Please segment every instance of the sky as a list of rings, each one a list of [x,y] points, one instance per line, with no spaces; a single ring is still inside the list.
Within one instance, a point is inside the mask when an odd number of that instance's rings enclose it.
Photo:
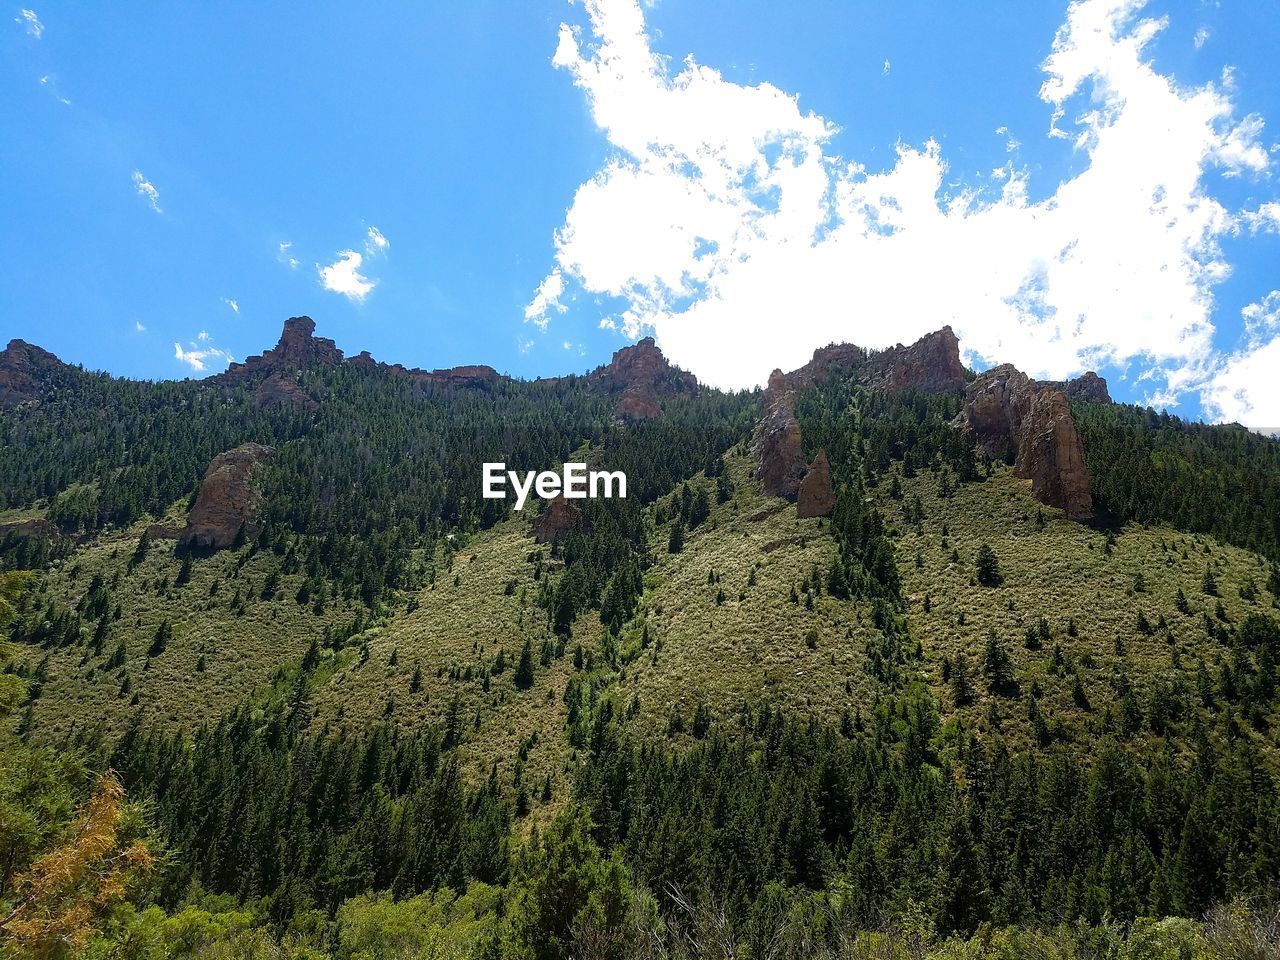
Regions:
[[[974,368],[1010,361],[1033,376],[1063,378],[1094,368],[1109,379],[1114,397],[1208,420],[1280,426],[1280,21],[1272,2],[1084,0],[1072,3],[701,0],[341,4],[43,3],[0,18],[0,342],[18,336],[92,369],[152,379],[207,376],[274,344],[286,316],[307,314],[346,351],[425,368],[484,362],[520,378],[588,370],[637,337],[653,334],[670,359],[717,387],[748,388],[839,340],[881,349],[951,324]]]

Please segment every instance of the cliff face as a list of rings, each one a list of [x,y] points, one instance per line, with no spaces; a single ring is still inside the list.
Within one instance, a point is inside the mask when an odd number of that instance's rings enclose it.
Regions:
[[[19,339],[12,339],[0,356],[0,407],[14,407],[21,403],[38,398],[47,386],[52,377],[66,367],[53,353]]]
[[[868,387],[894,392],[912,389],[928,393],[962,393],[966,387],[965,371],[959,356],[959,342],[951,327],[946,325],[938,331],[928,334],[909,346],[898,346],[870,357],[865,378]]]
[[[830,467],[824,450],[820,450],[801,481],[797,496],[797,518],[819,517],[828,515],[834,507],[835,497]]]
[[[766,413],[758,425],[754,434],[751,448],[755,463],[754,477],[767,495],[795,499],[808,468],[802,454],[802,439],[800,426],[795,416],[796,393],[788,385],[786,376],[778,369],[771,374],[765,397]]]
[[[647,337],[615,352],[610,363],[599,368],[587,376],[588,382],[618,398],[614,413],[619,420],[642,420],[659,416],[663,410],[662,401],[669,397],[696,393],[699,383],[694,375],[671,365],[652,337]]]
[[[963,393],[966,385],[965,371],[960,359],[958,339],[948,325],[907,346],[899,345],[880,352],[872,352],[850,343],[833,344],[817,349],[808,363],[784,376],[790,389],[798,390],[834,376],[851,377],[871,389],[895,392],[911,389],[929,393]]]
[[[755,431],[752,448],[756,464],[754,475],[766,494],[794,499],[804,495],[803,517],[826,515],[834,502],[829,465],[823,452],[810,468],[802,456],[802,436],[795,414],[796,392],[832,377],[851,377],[871,389],[896,392],[910,389],[933,393],[964,393],[965,372],[959,356],[958,341],[950,327],[945,327],[907,346],[900,345],[875,354],[851,344],[833,344],[816,350],[810,362],[790,373],[773,370],[764,397],[765,413]],[[802,484],[811,475],[812,480],[803,491]]]
[[[573,506],[561,495],[552,499],[543,513],[533,521],[532,529],[535,539],[538,543],[552,542],[577,526],[581,518],[581,512]]]
[[[1044,381],[1043,385],[1057,388],[1063,391],[1069,400],[1075,400],[1103,404],[1108,404],[1112,403],[1106,379],[1092,371],[1088,371],[1079,377],[1062,381]]]
[[[179,534],[182,545],[206,549],[222,549],[233,544],[243,524],[249,537],[257,536],[256,515],[263,499],[254,481],[257,470],[273,453],[272,448],[254,443],[249,443],[217,455],[209,464],[198,492],[196,500],[188,515],[186,528]]]
[[[224,373],[212,378],[214,382],[237,383],[260,374],[266,374],[255,392],[255,399],[261,404],[283,402],[302,407],[314,406],[315,402],[296,382],[295,375],[304,368],[313,366],[332,367],[347,364],[366,372],[384,371],[393,375],[406,377],[423,386],[487,387],[499,381],[502,376],[490,366],[471,365],[431,370],[407,368],[399,364],[385,364],[376,360],[366,351],[348,359],[331,339],[315,337],[315,323],[310,317],[291,317],[286,321],[277,345],[261,355],[248,357],[243,363],[232,363]]]
[[[1011,461],[1016,475],[1031,480],[1033,492],[1041,502],[1063,509],[1074,520],[1091,520],[1093,511],[1089,477],[1084,461],[1082,444],[1070,411],[1066,392],[1054,385],[1038,383],[1008,364],[984,372],[966,390],[965,427],[978,445],[988,456]]]

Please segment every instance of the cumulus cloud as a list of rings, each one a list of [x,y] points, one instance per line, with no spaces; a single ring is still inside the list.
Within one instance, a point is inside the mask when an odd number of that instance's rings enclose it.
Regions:
[[[18,16],[14,18],[14,22],[24,27],[28,35],[33,37],[38,40],[42,37],[45,28],[43,24],[39,19],[35,11],[31,9],[23,8],[20,11]]]
[[[230,353],[215,346],[207,332],[202,330],[197,335],[196,341],[190,342],[185,349],[179,342],[174,342],[175,359],[185,364],[194,372],[204,372],[210,363],[222,368],[235,359]]]
[[[135,331],[140,333],[146,331],[146,327],[139,321],[135,320]]]
[[[278,248],[278,258],[282,263],[286,263],[291,269],[295,269],[300,265],[300,261],[292,255],[293,242],[280,242]]]
[[[362,303],[378,282],[365,277],[360,271],[364,257],[358,252],[349,249],[339,252],[335,261],[325,266],[316,265],[322,286],[327,290],[346,296],[350,300]]]
[[[135,170],[132,175],[132,181],[138,194],[147,200],[153,210],[157,213],[163,212],[159,202],[160,198],[157,188],[145,178],[140,171]]]
[[[1032,375],[1062,377],[1096,365],[1125,364],[1157,394],[1171,398],[1201,385],[1213,350],[1213,288],[1230,272],[1218,241],[1239,228],[1238,218],[1207,192],[1206,173],[1259,174],[1269,167],[1260,118],[1235,116],[1229,79],[1189,88],[1154,70],[1146,49],[1167,23],[1142,16],[1143,0],[1078,0],[1070,5],[1045,62],[1041,89],[1052,135],[1068,138],[1087,161],[1044,200],[1029,200],[1030,171],[1009,165],[996,193],[946,186],[948,164],[938,143],[899,144],[895,161],[881,171],[835,156],[828,147],[835,127],[771,84],[739,85],[688,57],[676,70],[652,50],[640,6],[633,0],[586,0],[589,31],[562,25],[553,63],[570,74],[614,151],[602,169],[579,188],[555,237],[555,263],[525,311],[527,319],[545,326],[571,287],[622,301],[618,319],[628,337],[653,330],[670,358],[720,387],[759,385],[771,368],[800,366],[815,347],[835,340],[882,348],[951,323],[974,362],[1013,361]]]
[[[1202,27],[1197,30],[1193,40],[1193,45],[1196,50],[1200,50],[1210,38],[1212,32],[1206,27]]]
[[[240,308],[237,300],[230,298],[222,298],[222,302],[228,306],[234,313],[239,314]]]

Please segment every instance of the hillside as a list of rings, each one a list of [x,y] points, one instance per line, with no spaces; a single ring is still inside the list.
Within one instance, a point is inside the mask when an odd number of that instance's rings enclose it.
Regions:
[[[649,910],[679,929],[678,886],[694,914],[721,911],[749,951],[786,915],[811,937],[924,918],[940,936],[968,937],[983,924],[1043,930],[1060,921],[1189,916],[1280,884],[1276,662],[1280,652],[1280,442],[1113,404],[1100,377],[1040,384],[1005,365],[976,375],[964,369],[950,328],[882,353],[833,344],[759,393],[721,394],[670,365],[647,339],[587,375],[522,383],[482,366],[422,371],[344,355],[305,318],[292,318],[274,348],[205,381],[138,384],[80,370],[17,340],[0,357],[0,564],[30,573],[13,599],[11,674],[26,682],[13,741],[27,751],[74,750],[94,769],[112,765],[176,860],[149,896],[169,911],[193,907],[197,891],[230,895],[301,936],[313,907],[331,922],[356,897],[506,889],[514,904],[561,844],[584,844],[627,875],[617,908],[633,920]],[[532,504],[521,513],[479,495],[481,462],[533,469],[579,460],[628,473],[628,499]],[[487,907],[477,914],[493,937],[519,937]],[[1043,791],[1041,768],[1079,810]],[[835,928],[800,917],[843,909]]]

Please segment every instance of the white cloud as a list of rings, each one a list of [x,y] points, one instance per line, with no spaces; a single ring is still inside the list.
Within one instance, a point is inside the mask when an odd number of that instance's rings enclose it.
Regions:
[[[230,298],[222,298],[222,300],[234,313],[239,314],[240,308],[237,300]]]
[[[14,22],[24,26],[27,34],[33,37],[37,40],[41,38],[45,28],[34,10],[24,8],[20,10],[19,15],[14,18]]]
[[[292,255],[291,251],[293,246],[292,242],[280,242],[278,250],[278,259],[282,262],[287,264],[291,269],[295,269],[300,265],[300,261]]]
[[[1238,422],[1250,427],[1280,429],[1280,379],[1275,374],[1280,368],[1280,335],[1250,350],[1245,350],[1231,356],[1202,393],[1202,400],[1207,410],[1218,420]]]
[[[883,63],[882,71],[882,75],[888,75],[891,70],[891,64],[890,60],[886,59]]]
[[[159,204],[159,193],[156,187],[146,179],[140,171],[135,170],[132,175],[132,181],[138,194],[146,199],[157,214],[163,212]]]
[[[139,321],[135,320],[135,331],[140,333],[146,331],[146,327]]]
[[[1206,27],[1202,27],[1197,30],[1193,40],[1194,48],[1199,51],[1211,37],[1211,31]]]
[[[366,277],[359,272],[364,259],[361,254],[352,250],[344,250],[339,252],[337,260],[326,266],[316,265],[324,289],[341,294],[354,301],[362,302],[374,288],[377,282]]]
[[[214,346],[207,332],[201,330],[197,336],[197,342],[191,342],[186,349],[180,343],[174,342],[175,359],[187,365],[193,372],[204,372],[210,362],[222,366],[234,361],[234,357],[228,352]]]
[[[1268,233],[1280,233],[1280,202],[1270,201],[1262,204],[1255,210],[1241,212],[1239,219],[1242,226],[1246,228],[1251,234]]]
[[[386,237],[374,226],[368,227],[365,245],[365,251],[370,257],[389,250],[390,244]]]
[[[541,329],[546,331],[549,321],[549,314],[553,311],[563,314],[567,308],[559,301],[564,291],[564,279],[560,269],[556,268],[549,273],[538,286],[533,299],[524,311],[525,320],[533,322]]]
[[[1280,368],[1280,290],[1273,290],[1260,301],[1245,306],[1241,312],[1244,328],[1245,346],[1209,371],[1201,393],[1202,402],[1207,411],[1221,420],[1235,421],[1254,428],[1263,427],[1280,429],[1280,378],[1275,374]]]
[[[585,0],[591,33],[562,26],[553,62],[571,74],[615,153],[577,192],[555,239],[555,265],[526,309],[526,317],[543,326],[570,287],[625,301],[619,320],[629,337],[652,330],[670,357],[708,382],[729,388],[761,383],[771,368],[800,366],[815,347],[836,340],[880,348],[952,323],[973,359],[1012,361],[1033,375],[1060,377],[1094,365],[1130,364],[1168,398],[1195,387],[1211,354],[1213,289],[1229,272],[1218,242],[1238,221],[1205,187],[1206,172],[1258,174],[1269,167],[1258,117],[1234,118],[1229,82],[1183,87],[1153,69],[1146,49],[1166,21],[1139,18],[1143,0],[1080,0],[1071,4],[1046,62],[1040,95],[1052,117],[1050,135],[1070,138],[1088,163],[1040,202],[1028,199],[1029,170],[1009,167],[994,198],[971,188],[944,188],[947,164],[939,144],[899,145],[895,164],[879,173],[829,153],[832,125],[771,84],[741,86],[689,58],[675,71],[651,50],[640,7],[632,0]]]

